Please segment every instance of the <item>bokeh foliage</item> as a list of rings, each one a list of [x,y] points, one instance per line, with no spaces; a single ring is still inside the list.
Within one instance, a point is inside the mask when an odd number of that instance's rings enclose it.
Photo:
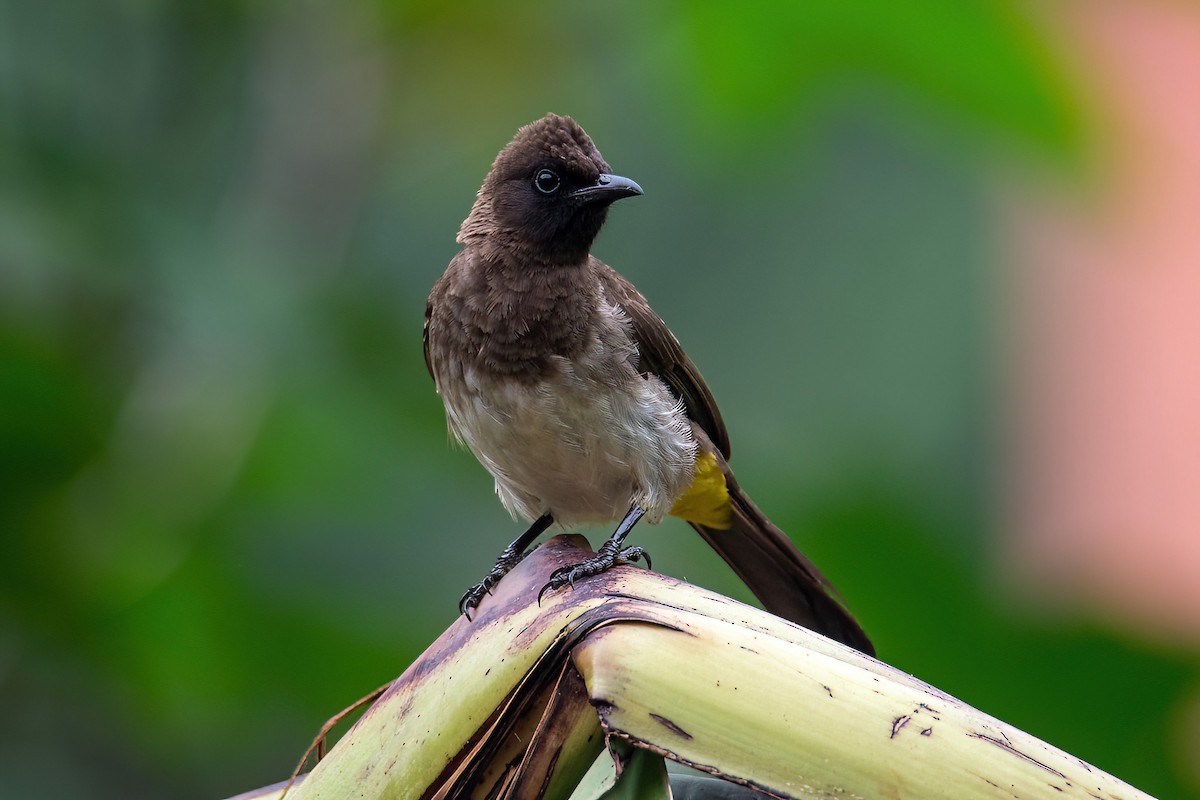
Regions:
[[[216,797],[280,778],[327,715],[400,670],[454,617],[457,597],[520,527],[505,519],[482,469],[449,443],[419,348],[424,295],[455,250],[454,234],[494,153],[520,125],[550,110],[576,115],[615,167],[640,181],[648,195],[615,210],[596,250],[641,286],[704,370],[730,425],[740,480],[842,588],[887,660],[1162,797],[1182,795],[1186,757],[1181,718],[1196,677],[1196,654],[1165,653],[1116,634],[1102,619],[1046,619],[997,586],[991,564],[1000,391],[994,336],[1000,321],[990,179],[1020,159],[1076,168],[1088,133],[1053,51],[1017,2],[608,3],[266,2],[0,0],[0,616],[0,792],[7,796]],[[739,586],[682,526],[639,532],[659,568],[745,598]]]

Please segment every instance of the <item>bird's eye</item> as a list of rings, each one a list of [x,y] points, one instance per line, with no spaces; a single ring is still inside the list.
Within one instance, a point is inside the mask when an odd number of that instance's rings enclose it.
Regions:
[[[548,169],[542,169],[537,172],[533,181],[534,187],[541,193],[549,195],[554,193],[561,187],[561,180],[557,173]]]

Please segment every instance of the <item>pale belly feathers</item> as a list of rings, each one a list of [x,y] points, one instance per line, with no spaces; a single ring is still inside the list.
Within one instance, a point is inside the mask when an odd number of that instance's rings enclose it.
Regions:
[[[553,358],[547,374],[537,382],[502,380],[467,364],[448,364],[448,369],[462,371],[462,380],[444,382],[456,388],[443,393],[450,429],[477,457],[495,478],[496,492],[511,514],[532,520],[548,512],[561,525],[618,521],[634,503],[646,511],[646,521],[659,522],[692,481],[697,447],[685,409],[657,376],[640,376],[627,361],[598,346],[587,350],[574,364],[562,357]]]

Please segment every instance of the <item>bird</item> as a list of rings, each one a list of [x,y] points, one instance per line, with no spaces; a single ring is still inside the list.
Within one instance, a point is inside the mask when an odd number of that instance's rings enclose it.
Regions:
[[[425,312],[424,351],[426,365],[443,402],[450,432],[476,456],[494,479],[496,494],[509,512],[531,525],[501,553],[492,569],[463,595],[458,608],[466,618],[550,525],[614,524],[617,529],[591,558],[553,571],[538,598],[616,566],[650,558],[643,548],[623,545],[638,520],[656,524],[669,514],[684,520],[724,559],[768,611],[873,656],[872,644],[830,583],[784,532],[771,522],[740,487],[729,467],[730,439],[718,407],[701,374],[668,327],[634,285],[590,252],[612,202],[644,194],[637,182],[615,174],[584,129],[570,117],[552,113],[520,128],[494,161],[456,238],[461,247],[431,290]]]

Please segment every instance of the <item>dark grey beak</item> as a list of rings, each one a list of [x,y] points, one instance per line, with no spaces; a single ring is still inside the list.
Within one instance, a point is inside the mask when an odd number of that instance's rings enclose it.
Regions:
[[[571,193],[571,197],[576,198],[587,203],[610,203],[623,198],[643,194],[641,187],[631,179],[620,176],[601,173],[593,185],[583,187]]]

